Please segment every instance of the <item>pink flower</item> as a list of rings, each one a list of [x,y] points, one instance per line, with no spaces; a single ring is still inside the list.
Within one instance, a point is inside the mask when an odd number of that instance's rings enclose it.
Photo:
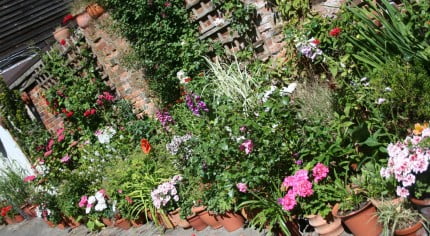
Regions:
[[[119,188],[118,193],[122,194],[123,192],[124,191],[120,189]]]
[[[61,161],[60,159],[61,163],[65,163],[69,161],[70,159],[70,157],[67,153],[62,159],[61,157]]]
[[[297,203],[294,195],[291,190],[282,198],[279,198],[278,200],[278,204],[280,204],[282,206],[283,210],[289,211],[293,209]]]
[[[317,163],[319,164],[315,165],[312,171],[314,179],[314,180],[317,184],[320,180],[322,180],[327,177],[327,176],[329,172],[329,168],[323,164],[321,163]]]
[[[246,140],[241,144],[239,148],[241,151],[245,151],[246,154],[248,154],[252,152],[253,148],[253,144],[252,140],[248,139],[249,140]]]
[[[100,189],[98,192],[102,194],[104,197],[106,194],[106,190],[104,189]]]
[[[57,136],[58,136],[62,134],[63,134],[64,130],[64,128],[60,128],[59,130],[58,128],[56,132]]]
[[[30,176],[26,176],[23,181],[26,182],[30,182],[35,180],[36,178],[36,176],[32,175]]]
[[[240,126],[240,131],[242,132],[246,132],[247,131],[247,127],[246,126],[242,126],[241,128]]]
[[[48,151],[44,153],[44,157],[47,157],[51,155],[53,151],[54,150],[49,150],[51,151]]]
[[[46,148],[46,151],[48,151],[52,150],[52,148],[55,143],[56,142],[52,139],[51,138],[48,142],[48,144]]]
[[[398,196],[405,198],[409,196],[409,192],[408,189],[407,189],[403,187],[397,186],[396,192]]]
[[[82,196],[78,205],[82,208],[82,207],[86,206],[88,199],[88,197],[86,196]]]
[[[58,142],[62,142],[65,138],[64,134],[62,134],[58,136],[57,140]]]
[[[306,180],[303,180],[299,182],[292,188],[292,194],[301,196],[302,197],[307,197],[312,195],[313,193],[312,184],[310,181]]]
[[[247,188],[248,188],[246,184],[244,183],[237,183],[236,186],[240,192],[246,193],[247,192]]]

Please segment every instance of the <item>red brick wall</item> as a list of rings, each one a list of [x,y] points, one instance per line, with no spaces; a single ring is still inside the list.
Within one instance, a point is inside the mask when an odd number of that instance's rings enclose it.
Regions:
[[[29,90],[28,93],[36,109],[39,114],[42,121],[45,126],[49,131],[54,133],[57,129],[64,127],[63,121],[62,117],[58,115],[54,115],[47,104],[45,99],[43,96],[43,88],[40,87],[40,85],[36,85],[36,86]]]

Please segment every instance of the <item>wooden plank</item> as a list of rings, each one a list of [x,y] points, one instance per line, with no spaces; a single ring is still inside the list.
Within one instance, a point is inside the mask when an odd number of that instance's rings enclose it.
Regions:
[[[58,5],[53,2],[49,0],[40,0],[40,1],[36,3],[33,5],[26,6],[21,8],[14,9],[10,9],[15,11],[10,12],[10,14],[0,14],[0,28],[5,27],[12,24],[17,24],[23,21],[22,20],[22,19],[27,20],[32,20],[33,14],[36,13],[40,12],[42,10],[51,6]]]

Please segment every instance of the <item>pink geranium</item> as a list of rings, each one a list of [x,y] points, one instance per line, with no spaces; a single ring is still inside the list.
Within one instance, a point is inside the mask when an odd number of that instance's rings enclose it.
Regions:
[[[315,182],[317,183],[327,177],[327,176],[329,172],[329,168],[323,164],[321,163],[317,163],[319,164],[315,165],[312,171],[314,179]]]
[[[44,157],[47,157],[51,155],[53,151],[54,150],[49,150],[51,151],[48,151],[44,153]]]
[[[28,176],[26,176],[23,181],[26,182],[30,182],[35,180],[36,178],[36,176],[32,175]]]
[[[52,150],[52,148],[55,143],[56,142],[52,139],[51,138],[48,142],[48,144],[46,148],[46,151],[48,151]]]
[[[62,163],[66,163],[70,160],[70,156],[67,154],[62,158],[61,158],[60,162]]]
[[[80,206],[78,207],[82,207],[81,208],[86,206],[88,201],[88,197],[86,196],[82,196],[78,205]]]
[[[279,198],[278,201],[278,202],[282,207],[284,210],[289,211],[293,209],[296,206],[297,202],[295,198],[295,197],[294,193],[290,190],[283,198]]]
[[[248,139],[249,140],[246,140],[241,144],[239,148],[241,151],[245,151],[246,154],[248,154],[252,152],[253,150],[253,144],[252,140]]]
[[[248,188],[246,184],[244,183],[237,183],[236,186],[240,192],[246,193],[247,192],[247,188]]]

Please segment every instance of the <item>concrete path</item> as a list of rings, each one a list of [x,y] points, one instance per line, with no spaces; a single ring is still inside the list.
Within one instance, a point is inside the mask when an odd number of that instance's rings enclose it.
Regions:
[[[231,236],[262,236],[266,233],[249,228],[240,229],[230,233],[223,229],[214,230],[209,227],[202,231],[197,232],[191,229],[186,230],[180,229],[168,230],[164,232],[152,224],[148,223],[140,227],[127,230],[122,230],[117,228],[109,227],[104,229],[96,233],[87,232],[89,231],[83,225],[74,229],[69,229],[61,230],[57,228],[51,228],[47,225],[39,217],[31,220],[11,225],[0,225],[0,236],[81,236],[85,235],[98,236],[133,236],[137,235],[152,236],[159,236],[163,235],[170,236],[222,236],[226,235]]]

